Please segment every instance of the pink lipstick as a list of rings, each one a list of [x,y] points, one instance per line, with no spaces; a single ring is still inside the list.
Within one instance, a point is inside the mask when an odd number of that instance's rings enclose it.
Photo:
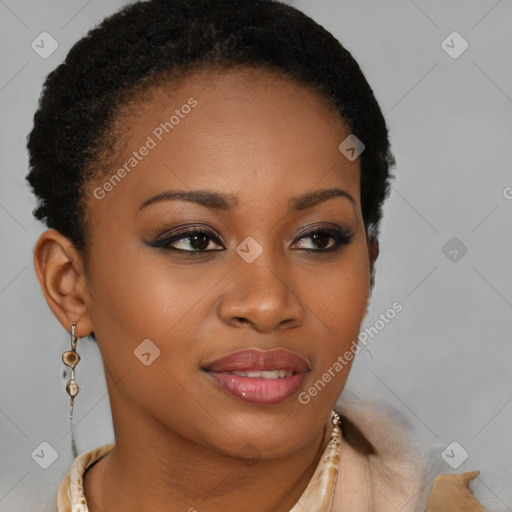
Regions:
[[[269,350],[249,349],[235,352],[216,360],[208,365],[205,370],[215,384],[237,398],[249,403],[260,405],[271,405],[279,403],[289,398],[299,390],[306,375],[310,370],[310,364],[305,358],[291,351],[280,348]]]

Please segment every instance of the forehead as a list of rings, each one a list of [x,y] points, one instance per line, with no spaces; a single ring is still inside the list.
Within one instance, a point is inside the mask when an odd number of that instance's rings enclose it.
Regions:
[[[338,146],[350,133],[339,113],[333,110],[322,95],[283,76],[255,69],[217,71],[205,69],[177,80],[160,82],[133,96],[120,112],[115,125],[115,150],[108,164],[108,174],[94,185],[100,187],[111,177],[122,175],[120,180],[114,179],[103,204],[126,200],[139,204],[150,194],[156,194],[167,188],[213,189],[233,193],[245,191],[251,197],[258,195],[275,199],[297,195],[318,185],[319,188],[343,185],[359,202],[359,161],[350,161],[340,153]]]

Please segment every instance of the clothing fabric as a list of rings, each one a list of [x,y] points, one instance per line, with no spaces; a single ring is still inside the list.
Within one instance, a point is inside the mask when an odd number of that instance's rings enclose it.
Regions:
[[[472,471],[459,474],[440,474],[432,479],[426,453],[417,443],[412,430],[397,411],[362,402],[357,398],[352,402],[344,399],[334,408],[343,419],[342,425],[343,441],[341,447],[340,462],[334,502],[332,512],[486,512],[486,510],[469,489],[470,481],[478,475],[479,471]]]
[[[329,512],[485,512],[487,511],[469,489],[470,481],[478,475],[478,470],[463,473],[438,475],[433,481],[428,482],[424,456],[415,444],[407,428],[385,411],[369,404],[348,404],[338,403],[335,409],[341,417],[342,440],[333,459],[333,450],[327,446],[321,458],[316,471],[299,501],[308,496],[314,495],[315,487],[322,478],[335,479],[333,483],[335,489],[332,507]],[[116,444],[110,443],[81,454],[75,460],[65,478],[61,481],[57,496],[57,512],[89,512],[83,489],[83,481],[87,469],[111,451]],[[332,471],[332,460],[338,462],[338,471]]]

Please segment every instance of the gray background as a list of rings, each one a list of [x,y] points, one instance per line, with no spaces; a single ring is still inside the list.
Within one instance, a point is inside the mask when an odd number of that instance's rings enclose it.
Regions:
[[[387,0],[299,0],[290,3],[305,11],[338,37],[358,60],[386,116],[397,163],[391,196],[386,205],[381,234],[381,249],[370,311],[362,328],[370,326],[397,300],[404,309],[367,344],[368,351],[358,353],[347,387],[370,401],[383,401],[405,414],[441,472],[462,472],[479,468],[481,474],[471,487],[490,511],[512,510],[512,387],[510,334],[512,325],[512,143],[512,0],[455,1]],[[61,353],[69,347],[69,338],[46,305],[33,269],[32,256],[36,238],[46,228],[31,217],[35,201],[24,181],[28,168],[25,144],[44,76],[62,61],[69,47],[105,16],[127,3],[120,0],[48,0],[0,0],[1,65],[0,70],[0,162],[0,309],[2,332],[0,367],[0,511],[11,512],[25,510],[54,511],[57,486],[71,464],[68,405]],[[79,453],[114,440],[109,405],[99,352],[93,342],[79,341],[80,364],[76,377],[82,389],[76,404],[74,422]],[[441,459],[441,452],[455,440],[468,452],[468,459],[454,471]],[[58,451],[58,459],[47,469],[40,468],[30,455],[45,440]],[[49,31],[60,47],[44,60],[30,46],[42,31]],[[470,44],[467,50],[454,59],[440,45],[455,30]],[[453,52],[462,48],[459,42],[448,40]],[[459,256],[447,254],[455,247]]]

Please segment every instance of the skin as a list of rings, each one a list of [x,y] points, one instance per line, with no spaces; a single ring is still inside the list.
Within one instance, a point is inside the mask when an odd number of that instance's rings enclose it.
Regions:
[[[34,252],[35,269],[48,304],[59,321],[70,332],[73,321],[81,338],[94,330],[103,359],[117,445],[112,452],[90,468],[83,483],[90,512],[141,511],[232,510],[235,503],[237,512],[289,511],[308,484],[329,438],[330,412],[344,386],[351,365],[347,365],[305,406],[294,396],[277,405],[267,406],[247,404],[218,388],[200,368],[219,357],[244,348],[286,348],[307,357],[312,367],[300,391],[307,390],[357,339],[370,294],[370,275],[379,247],[367,239],[360,211],[360,160],[348,161],[337,148],[350,132],[343,121],[318,94],[295,83],[259,70],[218,72],[202,70],[175,83],[152,88],[119,118],[118,146],[110,170],[114,173],[147,139],[157,125],[193,96],[199,104],[119,183],[100,200],[89,191],[90,255],[86,261],[70,241],[55,230],[48,230],[39,237]],[[183,224],[201,226],[222,237],[222,243],[209,239],[208,249],[225,249],[192,256],[146,244]],[[238,197],[238,206],[228,211],[180,200],[156,202],[140,210],[141,203],[167,189],[207,189]],[[300,211],[289,211],[288,199],[317,189],[341,188],[353,198],[335,197]],[[318,250],[336,242],[331,238],[318,242],[304,231],[340,226],[352,232],[351,242],[328,254]],[[151,365],[145,367],[133,352],[144,339],[151,339],[161,352]],[[264,250],[254,262],[248,263],[237,254],[236,247],[250,235]],[[173,247],[192,250],[191,238],[182,238]],[[253,461],[243,457],[252,451]]]

